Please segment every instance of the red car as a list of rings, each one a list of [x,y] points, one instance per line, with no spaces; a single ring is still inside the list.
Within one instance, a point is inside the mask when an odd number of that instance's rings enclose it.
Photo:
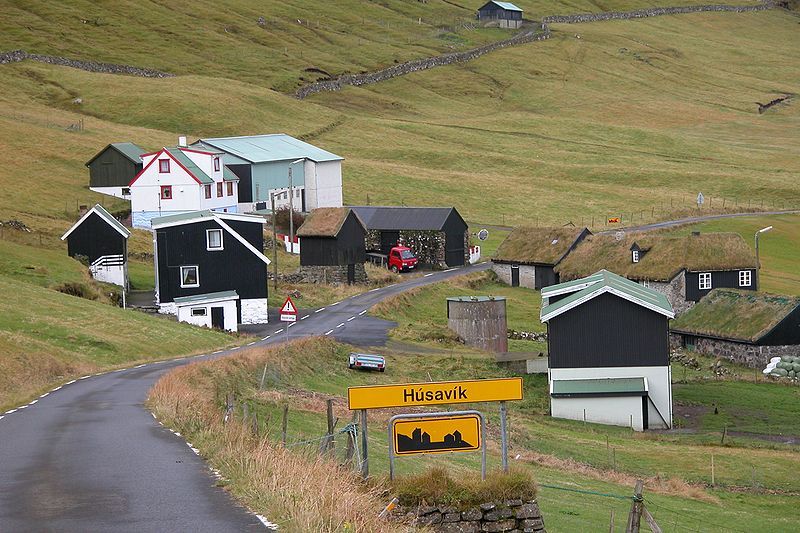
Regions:
[[[403,246],[395,246],[390,251],[388,259],[388,268],[396,273],[402,271],[409,271],[416,268],[418,260],[414,253],[410,248]]]

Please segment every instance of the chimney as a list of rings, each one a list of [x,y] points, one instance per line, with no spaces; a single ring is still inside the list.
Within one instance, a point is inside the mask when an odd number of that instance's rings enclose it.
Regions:
[[[181,147],[186,147],[187,145],[187,137],[185,136],[179,136],[178,141],[178,146]]]

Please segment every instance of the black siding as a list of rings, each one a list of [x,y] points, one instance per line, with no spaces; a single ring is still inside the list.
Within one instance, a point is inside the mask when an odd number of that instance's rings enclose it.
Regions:
[[[135,163],[122,154],[115,147],[109,147],[88,165],[90,176],[90,187],[127,187],[131,181],[142,169],[142,162]]]
[[[365,232],[362,225],[358,222],[354,213],[350,212],[339,231],[335,237],[301,237],[300,266],[311,266],[318,265],[322,266],[347,265],[358,263],[362,263],[366,260],[365,241]]]
[[[468,226],[454,207],[451,211],[442,228],[445,234],[445,262],[448,267],[462,266],[466,263],[465,234],[468,230]]]
[[[554,266],[550,265],[535,265],[534,268],[534,288],[538,290],[558,283],[558,275],[554,270]]]
[[[231,290],[235,290],[241,299],[267,298],[267,266],[230,234],[223,230],[223,251],[206,251],[206,230],[221,228],[214,220],[196,223],[157,229],[157,238],[159,294],[161,303],[171,302],[176,297],[180,297]],[[261,223],[254,223],[228,220],[225,222],[259,251],[263,251],[263,232]],[[200,286],[195,288],[180,288],[180,266],[199,265],[198,271]]]
[[[800,344],[800,307],[797,307],[790,313],[774,328],[768,333],[758,340],[757,345],[796,345]]]
[[[712,288],[732,288],[746,290],[756,290],[756,278],[755,269],[736,269],[738,270],[720,271],[711,271]],[[686,301],[692,301],[696,302],[708,294],[711,290],[699,290],[699,276],[700,272],[686,271],[686,293],[685,297]],[[739,287],[739,270],[749,270],[751,273],[751,287]]]
[[[119,254],[126,255],[126,246],[127,240],[101,217],[93,212],[67,237],[68,253],[70,257],[80,255],[88,257],[90,263],[102,256]]]
[[[602,294],[550,320],[548,324],[549,364],[550,368],[574,368],[640,366],[665,366],[669,364],[668,325],[667,317],[611,294]]]
[[[226,166],[239,178],[238,193],[238,198],[240,203],[253,202],[252,179],[252,170],[250,164],[227,164]]]

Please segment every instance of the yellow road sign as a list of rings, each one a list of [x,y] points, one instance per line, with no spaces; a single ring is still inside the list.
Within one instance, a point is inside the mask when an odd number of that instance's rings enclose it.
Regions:
[[[503,378],[497,379],[437,382],[374,386],[348,387],[348,402],[350,410],[430,405],[517,400],[523,399],[522,378]]]
[[[392,425],[392,437],[394,441],[394,454],[399,455],[468,451],[474,451],[480,449],[482,436],[479,415],[458,415],[451,417],[436,417],[412,419],[396,419]]]

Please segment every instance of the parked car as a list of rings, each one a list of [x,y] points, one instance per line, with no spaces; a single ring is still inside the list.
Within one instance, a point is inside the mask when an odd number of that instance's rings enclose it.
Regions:
[[[389,269],[396,273],[402,271],[409,271],[414,269],[417,267],[418,259],[414,253],[410,248],[403,246],[395,246],[390,251],[388,261],[388,265]]]
[[[380,372],[385,372],[385,359],[383,356],[372,354],[350,353],[349,358],[349,369],[356,369],[377,370]]]

